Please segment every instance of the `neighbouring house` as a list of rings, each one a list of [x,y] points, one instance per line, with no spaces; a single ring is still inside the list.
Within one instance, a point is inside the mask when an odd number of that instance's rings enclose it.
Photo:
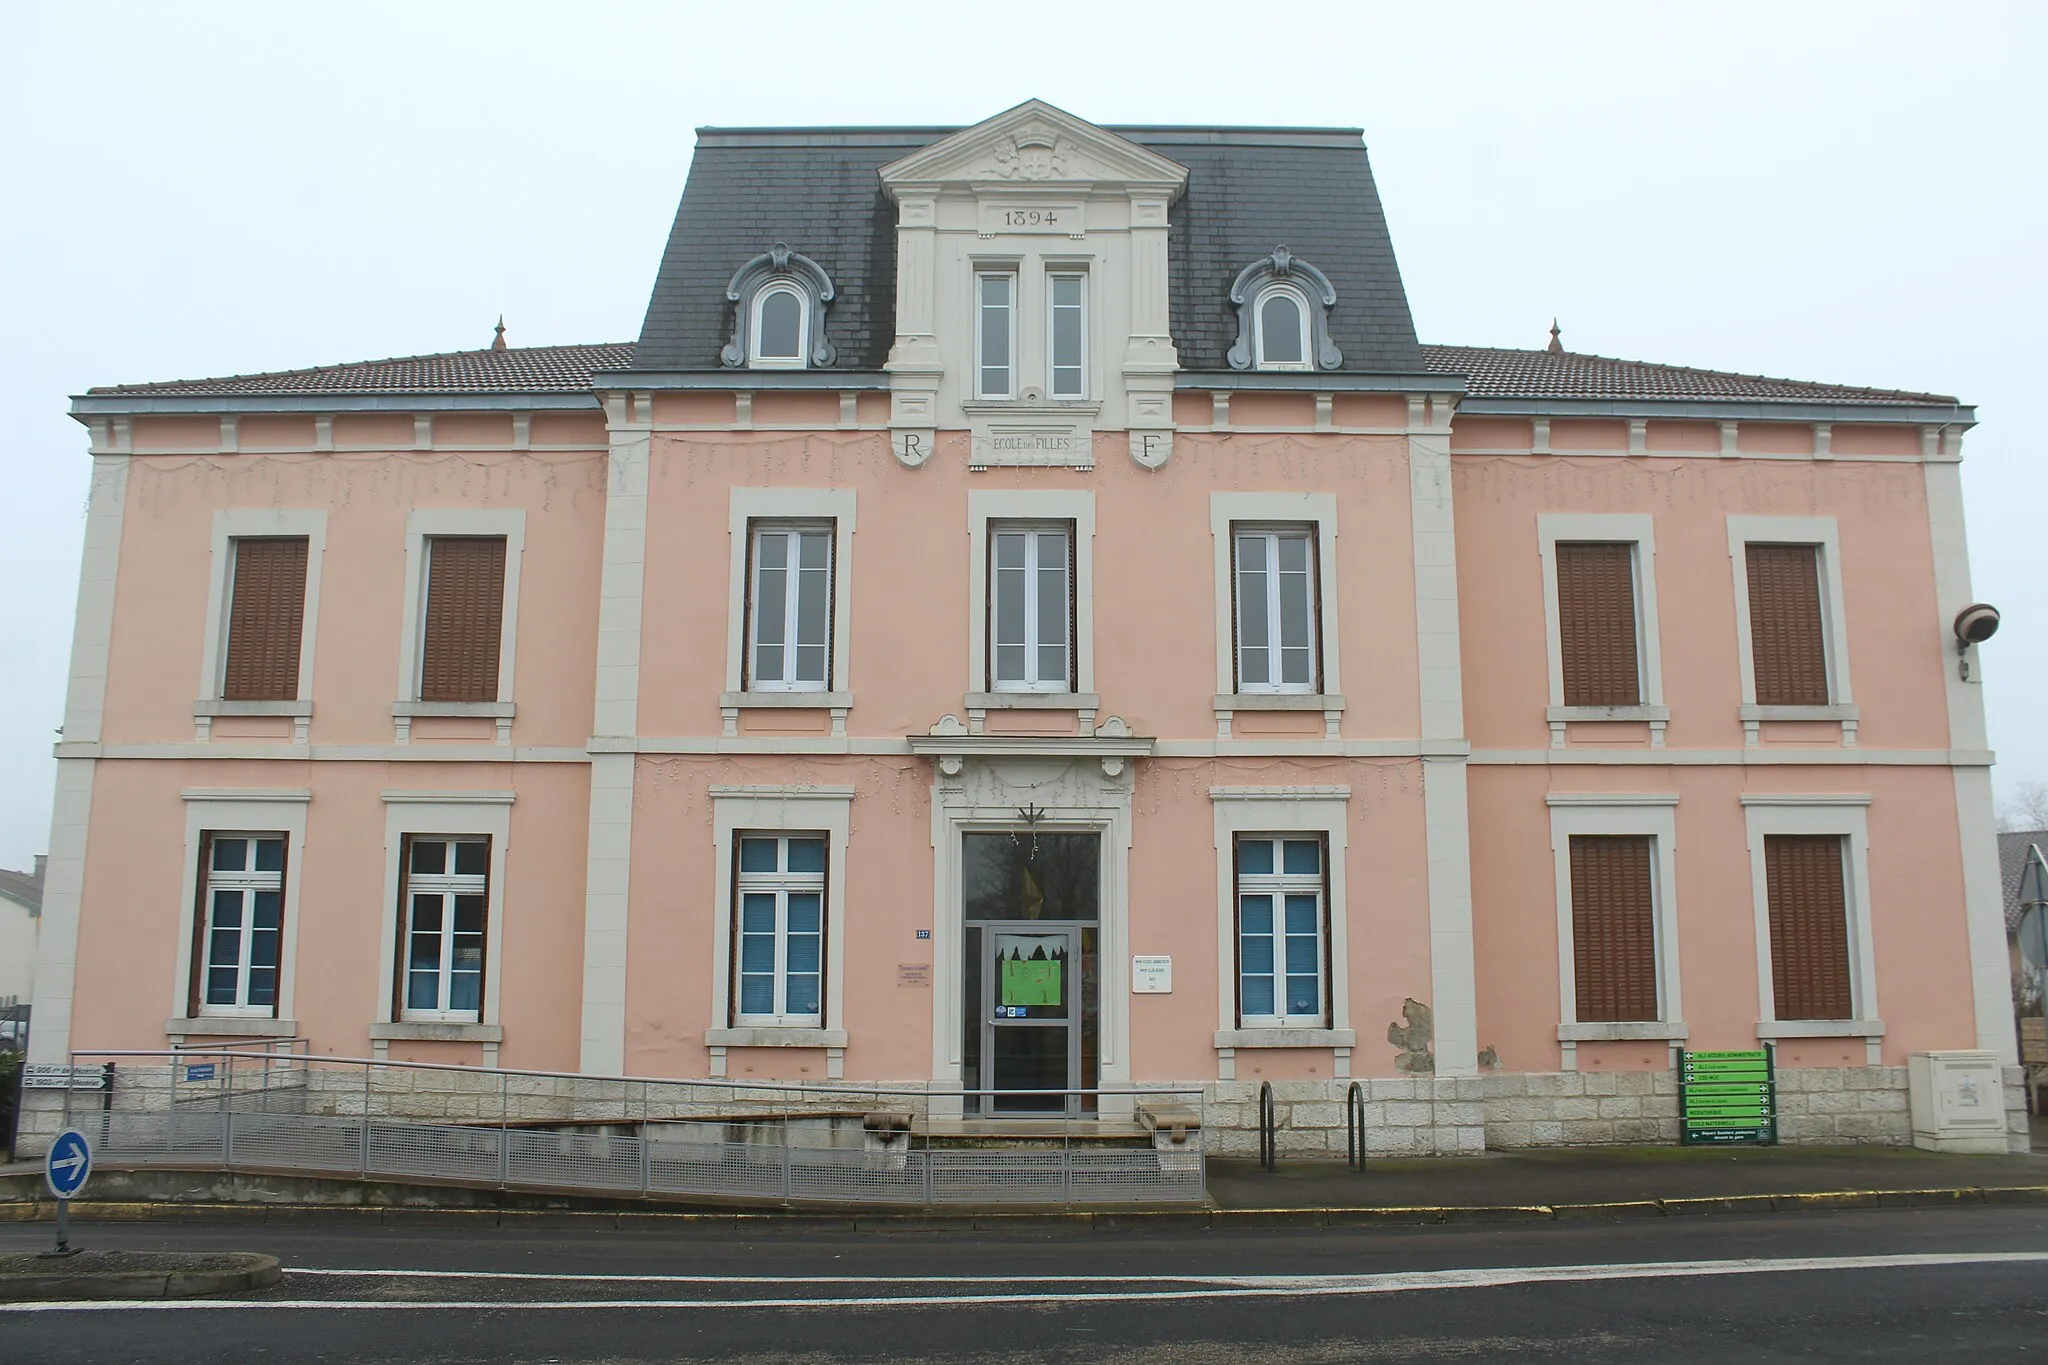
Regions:
[[[2018,935],[2026,910],[2034,904],[2048,905],[2048,830],[2000,831],[1997,836],[2006,930],[2015,1002],[2023,1011],[2039,1013],[2040,998],[2026,983]]]
[[[31,871],[0,870],[0,1008],[27,1002],[32,993],[46,857],[37,856]]]
[[[1199,1087],[1218,1146],[1247,1146],[1258,1091],[1274,1085],[1287,1151],[1344,1151],[1343,1097],[1359,1082],[1376,1153],[1674,1139],[1673,1050],[1777,1048],[1786,1141],[1907,1142],[1907,1054],[1982,1048],[2015,1063],[1978,651],[1951,630],[1971,598],[1959,460],[1976,412],[1952,397],[1685,368],[1568,352],[1422,343],[1358,130],[1095,125],[1035,101],[968,128],[703,129],[635,343],[488,348],[296,371],[96,388],[72,401],[95,465],[57,800],[33,1055],[287,1037],[314,1053],[578,1073],[860,1085],[943,1096],[961,1115],[1110,1115],[1131,1085]],[[2003,1101],[2024,1147],[2016,1069]]]

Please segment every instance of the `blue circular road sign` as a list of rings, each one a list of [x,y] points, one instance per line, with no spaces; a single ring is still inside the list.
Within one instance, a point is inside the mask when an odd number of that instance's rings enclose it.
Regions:
[[[55,1138],[46,1157],[46,1181],[53,1194],[60,1200],[67,1200],[76,1195],[85,1183],[90,1173],[92,1159],[90,1146],[83,1134],[74,1129],[67,1129]]]

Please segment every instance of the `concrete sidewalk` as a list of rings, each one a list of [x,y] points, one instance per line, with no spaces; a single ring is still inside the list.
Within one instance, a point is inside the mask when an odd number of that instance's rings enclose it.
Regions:
[[[1312,1210],[1547,1207],[1817,1194],[2039,1188],[2048,1203],[2048,1155],[1958,1156],[1894,1148],[1850,1147],[1691,1148],[1659,1147],[1541,1149],[1490,1153],[1482,1157],[1373,1160],[1361,1174],[1341,1162],[1287,1161],[1268,1174],[1252,1160],[1211,1158],[1207,1167],[1211,1203],[1224,1210]]]

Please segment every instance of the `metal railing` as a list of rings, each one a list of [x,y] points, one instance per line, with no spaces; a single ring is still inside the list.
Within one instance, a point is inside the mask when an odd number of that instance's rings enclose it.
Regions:
[[[73,1062],[118,1061],[111,1092],[65,1094],[65,1121],[92,1135],[97,1161],[110,1166],[196,1168],[754,1204],[1055,1205],[1199,1202],[1206,1196],[1199,1087],[973,1092],[945,1089],[604,1077],[240,1050],[181,1048],[171,1052],[76,1052]],[[1152,1104],[1195,1111],[1198,1122],[1153,1131],[1137,1121]],[[977,1117],[965,1101],[974,1097],[1045,1104],[1047,1111]]]

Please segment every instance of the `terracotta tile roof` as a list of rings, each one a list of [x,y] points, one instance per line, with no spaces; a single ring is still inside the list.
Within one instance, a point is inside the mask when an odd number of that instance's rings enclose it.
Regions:
[[[1999,832],[1998,839],[2007,934],[2016,933],[2024,912],[2022,898],[2022,878],[2031,846],[2038,846],[2048,855],[2048,830]]]
[[[27,872],[0,869],[0,894],[29,908],[32,914],[39,913],[42,900],[42,881],[37,875]]]
[[[593,372],[629,366],[635,349],[629,342],[478,350],[396,358],[269,373],[92,388],[89,396],[180,396],[531,393],[578,392],[588,390]]]
[[[93,388],[88,396],[187,397],[529,393],[575,393],[587,390],[595,373],[633,368],[636,346],[630,342],[467,351],[380,360],[271,373]],[[1466,375],[1471,396],[1484,398],[1673,399],[1871,404],[1950,405],[1957,400],[1943,395],[1813,383],[1567,353],[1427,345],[1421,349],[1429,373]]]
[[[1486,398],[1524,397],[1609,400],[1652,399],[1818,402],[1833,404],[1956,404],[1951,396],[1807,382],[1617,359],[1577,353],[1474,347],[1423,345],[1425,363],[1431,372],[1466,375],[1470,396]]]

